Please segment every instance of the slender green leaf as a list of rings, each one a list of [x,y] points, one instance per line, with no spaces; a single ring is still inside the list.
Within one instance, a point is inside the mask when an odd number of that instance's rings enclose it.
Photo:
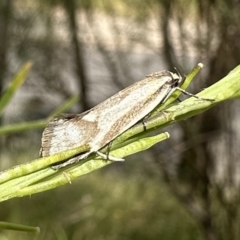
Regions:
[[[18,89],[19,89],[26,79],[28,73],[32,65],[32,63],[31,62],[27,62],[18,72],[13,79],[5,91],[0,99],[0,115],[1,115],[4,109],[10,101]]]
[[[0,136],[14,133],[21,132],[38,129],[44,128],[48,122],[49,118],[51,118],[56,115],[57,115],[66,111],[70,108],[78,101],[79,97],[80,96],[76,95],[74,96],[73,96],[69,99],[62,105],[55,110],[47,119],[32,121],[14,124],[7,125],[0,127]]]

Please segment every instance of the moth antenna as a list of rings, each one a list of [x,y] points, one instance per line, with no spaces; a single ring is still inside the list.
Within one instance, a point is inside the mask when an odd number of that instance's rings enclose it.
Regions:
[[[183,70],[181,66],[179,66],[179,71],[177,67],[174,67],[174,68],[179,76],[180,77],[184,79],[186,78],[186,75]]]

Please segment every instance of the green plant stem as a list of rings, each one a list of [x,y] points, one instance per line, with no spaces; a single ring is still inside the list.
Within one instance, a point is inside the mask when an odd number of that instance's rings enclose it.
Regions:
[[[51,168],[44,169],[30,174],[13,179],[1,184],[0,189],[0,202],[14,197],[21,197],[27,195],[31,195],[35,193],[45,191],[71,182],[78,177],[98,169],[113,162],[111,161],[102,160],[99,157],[95,159],[82,161],[78,163],[78,167],[74,166],[70,166],[60,170],[56,171]],[[129,144],[121,148],[110,152],[111,156],[117,156],[121,155],[122,157],[133,154],[137,152],[145,150],[151,147],[158,142],[165,140],[169,137],[169,133],[163,133],[152,137],[144,138]],[[44,178],[51,176],[51,178],[46,179]],[[21,168],[21,165],[18,167]]]
[[[35,227],[23,225],[21,224],[17,224],[6,222],[0,221],[0,227],[1,229],[5,229],[19,231],[29,232],[38,233],[40,232],[40,228],[39,227]]]

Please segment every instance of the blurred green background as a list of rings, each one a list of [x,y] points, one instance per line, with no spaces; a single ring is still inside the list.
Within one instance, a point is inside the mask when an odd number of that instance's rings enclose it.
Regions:
[[[5,108],[0,119],[0,130],[9,124],[26,123],[33,121],[44,120],[58,107],[75,94],[79,94],[80,98],[68,112],[77,113],[87,110],[134,82],[144,78],[147,74],[165,69],[174,71],[174,67],[182,67],[186,73],[200,61],[205,65],[200,76],[194,82],[189,91],[197,92],[221,79],[240,62],[240,2],[233,0],[215,0],[210,1],[194,0],[125,0],[56,0],[52,1],[34,0],[0,0],[0,90],[1,96],[21,66],[30,60],[33,64],[27,79]],[[130,239],[227,240],[237,240],[240,236],[240,147],[239,100],[221,104],[201,115],[167,128],[172,137],[148,151],[131,156],[123,163],[117,163],[83,177],[69,185],[50,191],[4,202],[0,206],[0,220],[41,227],[41,232],[38,236],[28,233],[0,230],[0,239],[72,239]],[[0,170],[38,158],[43,127],[41,123],[35,130],[16,131],[0,135]]]

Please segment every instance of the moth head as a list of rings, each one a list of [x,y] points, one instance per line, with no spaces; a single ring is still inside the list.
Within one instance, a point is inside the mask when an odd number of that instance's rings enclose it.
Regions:
[[[174,86],[176,87],[181,85],[181,83],[182,85],[184,81],[186,78],[186,76],[181,69],[180,72],[176,67],[175,69],[177,73],[172,73],[171,71],[171,75],[173,82],[173,86]]]

